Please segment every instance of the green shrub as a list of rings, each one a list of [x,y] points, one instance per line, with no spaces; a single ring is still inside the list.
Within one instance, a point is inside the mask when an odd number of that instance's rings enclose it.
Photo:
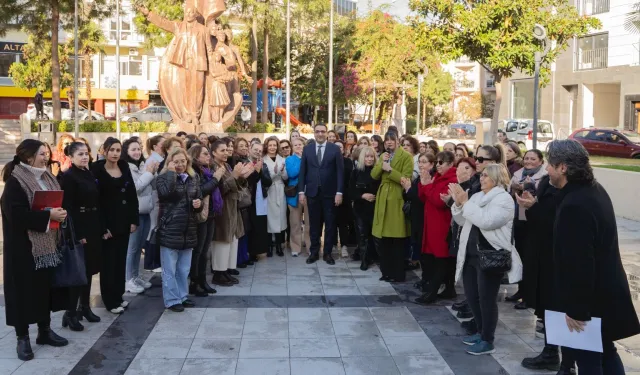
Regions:
[[[256,133],[273,133],[275,130],[275,125],[267,122],[268,123],[257,123],[251,128],[251,132]]]
[[[125,122],[121,122],[121,132],[166,132],[168,129],[168,125],[164,122],[151,122],[141,123],[137,122],[131,123]],[[79,124],[79,132],[116,132],[116,121],[86,121]],[[74,132],[75,128],[74,121],[63,120],[61,121],[48,121],[54,124],[53,125],[57,132],[66,132],[64,133]],[[42,121],[31,121],[31,132],[39,132],[39,123]]]

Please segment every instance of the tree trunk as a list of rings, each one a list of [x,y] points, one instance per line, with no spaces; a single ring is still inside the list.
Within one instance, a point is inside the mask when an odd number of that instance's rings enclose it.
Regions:
[[[253,81],[251,89],[252,100],[251,107],[251,125],[252,127],[256,124],[257,120],[257,71],[258,55],[257,32],[257,18],[254,14],[252,22],[251,39],[252,65],[251,63],[252,74],[252,79]]]
[[[87,107],[88,113],[87,120],[92,122],[92,114],[91,93],[91,88],[92,90],[91,81],[92,70],[91,67],[91,54],[84,54],[85,70],[85,87],[87,102]]]
[[[500,109],[502,98],[502,90],[501,79],[502,77],[494,72],[495,81],[496,97],[494,107],[493,117],[491,122],[489,139],[492,144],[496,143],[497,139],[497,134],[499,117]],[[485,138],[485,143],[487,140]]]
[[[262,98],[262,102],[261,123],[268,123],[268,102],[269,104],[268,95],[269,89],[268,85],[269,67],[269,34],[268,25],[266,19],[267,15],[265,15],[265,21],[263,34],[264,36],[263,65],[263,77]]]
[[[59,33],[58,29],[60,16],[59,13],[59,5],[58,0],[51,0],[51,22],[52,60],[52,93],[53,115],[53,120],[61,120],[60,88],[60,69],[58,45]]]

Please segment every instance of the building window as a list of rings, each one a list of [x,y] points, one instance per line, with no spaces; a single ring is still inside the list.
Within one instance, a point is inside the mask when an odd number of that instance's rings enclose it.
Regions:
[[[486,80],[486,87],[489,88],[495,88],[495,78],[493,74],[489,73],[487,73]]]
[[[5,53],[0,53],[0,77],[9,77],[9,69],[12,64],[20,61],[21,54]]]
[[[577,39],[576,47],[575,70],[581,70],[600,69],[608,67],[608,33],[603,33],[601,34],[596,34]]]
[[[120,56],[120,71],[121,75],[142,76],[142,56]]]
[[[120,18],[120,41],[127,41],[142,42],[144,41],[144,37],[136,32],[135,28],[133,24],[133,20],[134,14],[130,13],[130,11],[125,9],[123,12],[126,12]],[[109,21],[109,40],[114,41],[117,39],[117,19],[112,17]]]
[[[610,8],[610,0],[578,0],[578,5],[580,14],[585,15],[592,15],[604,13],[609,12]]]
[[[533,118],[533,108],[534,86],[533,79],[524,79],[522,80],[518,80],[512,81],[511,88],[511,117],[515,119],[529,119]],[[538,108],[538,114],[540,114],[540,105]],[[541,95],[541,89],[539,92],[539,100]]]

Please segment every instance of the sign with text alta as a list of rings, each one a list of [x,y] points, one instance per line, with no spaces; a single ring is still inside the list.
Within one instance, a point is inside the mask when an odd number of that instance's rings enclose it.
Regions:
[[[26,43],[5,42],[0,41],[0,53],[22,53],[22,49],[25,44]]]

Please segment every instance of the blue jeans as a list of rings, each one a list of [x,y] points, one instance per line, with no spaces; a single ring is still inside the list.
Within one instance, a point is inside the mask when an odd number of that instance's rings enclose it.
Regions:
[[[181,303],[187,299],[188,291],[188,277],[191,265],[192,249],[176,250],[160,246],[161,255],[163,296],[165,307],[169,307]]]
[[[130,280],[139,276],[139,271],[141,252],[147,237],[150,230],[150,214],[141,214],[139,217],[139,225],[135,231],[130,234],[126,259],[126,270],[125,275],[126,281]]]

